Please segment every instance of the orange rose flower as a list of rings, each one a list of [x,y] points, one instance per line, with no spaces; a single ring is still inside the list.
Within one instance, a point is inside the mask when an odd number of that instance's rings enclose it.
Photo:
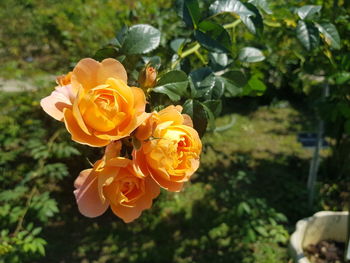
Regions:
[[[103,214],[107,209],[110,206],[114,214],[121,218],[125,223],[129,223],[140,216],[143,210],[148,209],[152,206],[152,200],[160,194],[160,187],[149,177],[145,177],[143,173],[137,168],[131,160],[121,157],[114,157],[119,154],[120,144],[118,141],[117,143],[111,143],[106,149],[106,153],[103,159],[96,162],[93,168],[82,171],[75,182],[76,189],[74,192],[77,202],[79,210],[84,216],[91,217],[96,217]]]
[[[121,63],[114,59],[109,58],[104,60],[100,63],[90,58],[85,58],[80,61],[71,73],[64,77],[60,77],[57,81],[59,85],[51,95],[41,100],[41,105],[46,112],[57,120],[64,121],[67,129],[71,134],[74,141],[92,146],[104,146],[108,144],[113,140],[117,140],[129,136],[147,117],[145,110],[146,99],[142,90],[135,87],[129,87],[127,84],[127,75],[125,70]]]
[[[192,122],[189,116],[181,113],[182,107],[170,106],[158,112],[152,113],[145,123],[140,126],[136,131],[135,135],[138,140],[142,141],[142,147],[138,150],[134,150],[133,154],[133,158],[135,162],[145,175],[149,175],[162,187],[170,191],[176,192],[181,190],[184,182],[188,181],[193,173],[199,168],[199,157],[201,152],[202,144],[197,132],[192,127]]]

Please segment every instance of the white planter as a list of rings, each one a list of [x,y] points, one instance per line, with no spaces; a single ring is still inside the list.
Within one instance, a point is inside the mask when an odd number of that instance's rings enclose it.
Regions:
[[[348,212],[337,212],[323,211],[315,214],[311,217],[306,218],[298,221],[296,225],[296,231],[291,235],[289,247],[292,256],[296,263],[310,263],[306,256],[303,252],[303,248],[304,248],[311,244],[317,244],[319,241],[329,239],[340,242],[346,242],[348,217]]]

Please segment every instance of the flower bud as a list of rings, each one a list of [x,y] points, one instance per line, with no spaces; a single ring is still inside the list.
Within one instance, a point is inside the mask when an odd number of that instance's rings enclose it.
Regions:
[[[157,72],[155,68],[151,66],[148,65],[140,72],[138,82],[139,80],[140,85],[143,90],[148,90],[146,89],[153,88],[156,84],[156,82]]]

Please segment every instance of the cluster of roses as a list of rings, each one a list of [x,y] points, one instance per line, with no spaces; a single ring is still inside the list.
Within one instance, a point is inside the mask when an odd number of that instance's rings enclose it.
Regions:
[[[127,223],[132,221],[140,216],[142,211],[151,207],[153,199],[159,195],[161,187],[169,191],[177,192],[181,190],[184,184],[196,170],[199,165],[199,157],[202,147],[200,139],[192,124],[191,117],[181,113],[181,106],[170,106],[158,112],[146,113],[146,97],[144,91],[140,88],[127,86],[127,74],[122,64],[113,58],[105,59],[101,63],[89,58],[81,60],[71,72],[57,79],[57,86],[51,95],[41,100],[41,105],[45,112],[57,120],[63,121],[74,141],[94,147],[106,147],[104,156],[94,164],[93,168],[82,171],[75,181],[75,195],[80,213],[88,217],[95,217],[104,213],[109,206],[115,214]]]

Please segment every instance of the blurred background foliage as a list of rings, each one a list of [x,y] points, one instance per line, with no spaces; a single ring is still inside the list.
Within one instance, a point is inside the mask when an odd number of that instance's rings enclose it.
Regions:
[[[172,1],[64,0],[60,1],[26,0],[1,0],[0,5],[0,74],[2,89],[0,96],[0,262],[248,262],[288,262],[287,241],[296,221],[320,209],[342,210],[349,195],[350,155],[350,110],[349,99],[350,59],[349,21],[350,2],[342,0],[267,1],[261,0],[249,1],[257,6],[263,23],[254,34],[243,23],[228,29],[232,49],[230,54],[213,52],[202,45],[199,56],[196,52],[182,58],[175,67],[188,74],[194,83],[198,75],[190,72],[209,65],[216,73],[226,69],[243,71],[250,80],[237,94],[231,89],[223,95],[222,112],[217,111],[216,129],[212,128],[203,138],[204,144],[201,167],[183,193],[162,193],[151,210],[146,211],[136,222],[126,225],[109,212],[97,219],[86,219],[78,213],[73,194],[73,182],[78,173],[102,156],[101,149],[92,149],[72,142],[62,124],[50,119],[39,106],[39,100],[50,93],[55,85],[54,78],[69,71],[81,58],[96,56],[96,50],[109,45],[124,25],[150,24],[162,32],[160,47],[150,54],[161,58],[160,71],[173,66],[179,55],[179,48],[188,50],[196,46],[192,32],[178,16]],[[304,131],[315,132],[317,118],[326,120],[326,134],[330,147],[322,151],[323,159],[317,184],[318,195],[312,211],[307,208],[306,181],[312,152],[297,142],[297,133]],[[312,47],[297,35],[297,26],[305,22],[310,28],[326,22],[335,24],[341,39],[339,46],[325,37]],[[137,81],[137,73],[143,66],[138,57],[131,54],[125,61],[131,82]],[[319,5],[323,8],[311,18],[301,19],[297,9],[305,5]],[[235,22],[230,14],[212,17],[210,21],[223,25]],[[214,1],[198,1],[202,17],[209,17],[209,7]],[[254,61],[247,61],[242,49],[256,48]],[[323,85],[329,85],[330,96],[322,98]],[[5,89],[15,79],[14,88]],[[235,81],[237,74],[226,77]]]

